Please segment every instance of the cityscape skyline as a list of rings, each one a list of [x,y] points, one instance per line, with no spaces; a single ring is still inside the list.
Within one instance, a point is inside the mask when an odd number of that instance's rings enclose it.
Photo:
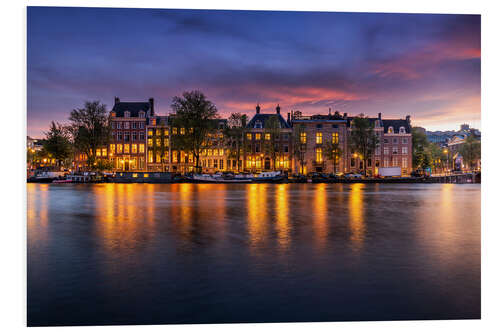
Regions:
[[[278,102],[284,112],[299,110],[306,114],[328,113],[328,108],[351,114],[363,113],[374,117],[379,111],[386,117],[399,118],[403,115],[411,115],[413,125],[432,130],[455,130],[464,122],[480,130],[480,15],[297,12],[92,8],[28,7],[28,119],[27,135],[41,137],[52,119],[64,123],[71,109],[83,106],[84,100],[99,100],[111,109],[114,95],[129,100],[143,100],[154,96],[157,114],[169,114],[171,98],[187,90],[201,89],[217,106],[223,118],[235,111],[252,115],[256,104],[260,104],[264,113],[272,113]],[[96,22],[91,26],[85,25],[91,20]]]

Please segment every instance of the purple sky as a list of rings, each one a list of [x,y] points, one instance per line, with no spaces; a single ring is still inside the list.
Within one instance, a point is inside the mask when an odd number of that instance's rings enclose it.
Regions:
[[[264,112],[272,112],[278,102],[283,111],[300,110],[305,114],[327,113],[329,107],[342,113],[375,115],[380,111],[385,118],[412,116],[412,124],[432,129],[458,129],[459,124],[466,122],[480,129],[480,15],[385,14],[351,13],[130,9],[28,7],[28,136],[42,137],[51,120],[66,122],[70,111],[83,105],[85,100],[99,100],[112,109],[114,96],[119,96],[122,101],[144,101],[154,96],[158,114],[169,114],[172,97],[186,90],[201,89],[215,104],[223,117],[237,111],[253,115],[256,103],[260,103]]]

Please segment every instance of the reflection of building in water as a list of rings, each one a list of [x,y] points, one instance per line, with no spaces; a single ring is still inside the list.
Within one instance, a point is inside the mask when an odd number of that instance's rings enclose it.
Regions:
[[[328,236],[328,223],[327,219],[328,215],[327,199],[326,184],[322,183],[323,184],[316,184],[314,195],[315,200],[314,219],[314,228],[316,236],[317,243],[319,247],[323,247]]]
[[[351,241],[355,249],[360,249],[363,245],[365,229],[364,220],[364,211],[363,192],[365,184],[360,183],[356,183],[351,185],[351,192],[349,198],[349,212],[350,220],[349,225],[351,233]]]
[[[288,191],[289,187],[288,184],[281,184],[277,186],[275,194],[276,206],[276,227],[278,235],[278,241],[280,249],[287,249],[289,246],[291,241],[290,236],[289,210],[288,195]]]
[[[248,184],[247,199],[248,229],[251,244],[254,245],[261,242],[264,238],[267,232],[266,228],[267,216],[267,184]]]

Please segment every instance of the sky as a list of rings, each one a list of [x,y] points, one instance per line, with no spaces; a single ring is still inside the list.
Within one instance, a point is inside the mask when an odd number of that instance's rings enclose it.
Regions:
[[[170,114],[172,97],[181,95],[184,91],[201,90],[217,107],[222,118],[238,111],[252,117],[259,102],[263,113],[275,112],[277,103],[281,106],[282,114],[298,109],[304,114],[326,114],[329,108],[354,115],[361,114],[376,116],[380,111],[383,118],[403,118],[410,114],[413,126],[422,126],[429,130],[456,130],[463,122],[480,129],[481,19],[479,15],[346,13],[335,12],[245,11],[43,7],[28,7],[27,27],[27,134],[33,137],[42,138],[52,119],[65,124],[72,109],[83,107],[85,101],[99,100],[111,110],[116,95],[123,101],[146,101],[151,97],[155,98],[155,113],[162,115]]]

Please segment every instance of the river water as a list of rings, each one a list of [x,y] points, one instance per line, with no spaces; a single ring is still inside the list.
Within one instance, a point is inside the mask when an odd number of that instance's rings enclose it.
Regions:
[[[27,279],[28,325],[75,325],[321,321],[480,318],[480,184],[457,184],[27,184]]]

